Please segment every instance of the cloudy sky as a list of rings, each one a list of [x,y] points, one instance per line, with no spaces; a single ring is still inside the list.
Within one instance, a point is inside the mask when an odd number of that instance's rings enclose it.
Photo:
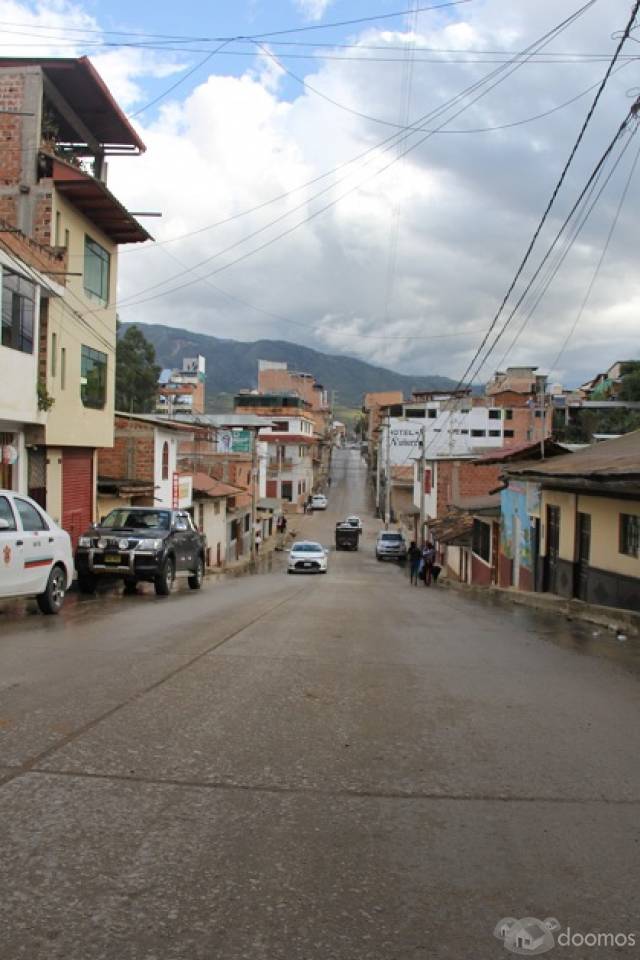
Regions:
[[[580,8],[580,0],[476,0],[415,12],[444,0],[189,0],[164,11],[148,2],[115,0],[104,13],[96,2],[29,4],[0,0],[5,55],[90,55],[149,148],[143,158],[111,160],[108,184],[132,210],[162,211],[162,219],[144,221],[158,241],[154,248],[124,248],[119,271],[122,319],[164,323],[234,339],[281,338],[337,353],[346,353],[408,373],[462,375],[501,302],[560,173],[629,14],[630,0],[599,0],[532,59],[514,70],[507,57],[528,47]],[[534,363],[573,384],[616,360],[638,355],[640,281],[636,265],[639,177],[632,181],[588,302],[584,302],[634,162],[640,139],[628,137],[628,146],[608,181],[591,215],[564,260],[536,309],[538,286],[513,319],[477,378],[506,363]],[[639,91],[640,29],[609,84],[524,278],[529,278]],[[376,16],[380,18],[333,27],[329,24]]]

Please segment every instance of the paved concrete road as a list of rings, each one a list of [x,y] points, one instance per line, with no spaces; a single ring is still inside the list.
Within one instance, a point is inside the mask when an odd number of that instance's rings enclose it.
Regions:
[[[485,960],[509,956],[492,932],[500,918],[553,917],[574,933],[636,933],[640,846],[640,734],[636,655],[584,628],[519,608],[509,612],[440,588],[410,587],[405,573],[372,557],[377,523],[367,510],[363,465],[354,450],[336,456],[329,511],[292,524],[329,545],[334,522],[349,511],[366,518],[361,552],[332,554],[328,577],[287,577],[282,556],[273,557],[271,571],[157,599],[151,592],[134,597],[100,597],[70,604],[59,618],[0,614],[0,959],[11,960]],[[637,948],[556,947],[553,955],[575,958],[637,955]]]

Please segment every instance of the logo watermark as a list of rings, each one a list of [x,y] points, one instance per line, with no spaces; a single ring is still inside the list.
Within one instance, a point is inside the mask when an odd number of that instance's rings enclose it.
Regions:
[[[580,931],[575,931],[570,927],[562,928],[557,918],[551,917],[542,920],[532,917],[520,919],[508,917],[500,920],[494,929],[494,936],[502,942],[506,950],[515,955],[531,957],[544,954],[556,947],[592,948],[599,947],[614,947],[618,949],[637,946],[638,938],[636,933]]]

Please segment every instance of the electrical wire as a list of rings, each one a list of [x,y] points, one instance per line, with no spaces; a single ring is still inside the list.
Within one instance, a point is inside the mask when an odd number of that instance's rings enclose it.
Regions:
[[[169,95],[200,69],[225,47],[231,41],[223,41],[220,45],[210,52],[200,61],[191,68],[188,72],[184,74],[168,88],[146,104],[129,115],[129,119],[134,119],[158,103]]]
[[[573,323],[549,370],[550,373],[559,371],[559,363],[580,322],[588,304],[597,281],[615,231],[640,159],[640,145],[632,164],[626,181],[613,219],[600,255],[584,297],[579,308]]]
[[[213,276],[259,252],[315,218],[387,170],[400,159],[424,143],[438,131],[431,131],[403,151],[392,160],[359,183],[340,194],[327,204],[310,214],[305,218],[259,246],[211,272],[208,276]],[[464,105],[440,126],[444,126],[455,119],[521,67],[524,61],[519,59],[516,63],[509,65],[510,72],[497,80]],[[594,4],[597,0],[590,1],[530,46],[537,47],[548,42],[565,29]],[[140,304],[185,288],[198,280],[190,281],[142,300],[137,299],[140,295],[172,282],[184,273],[149,287],[127,299],[124,303]],[[295,211],[295,207],[258,230],[227,248],[189,268],[185,273],[192,272],[201,266],[226,253],[262,232]],[[386,153],[397,137],[393,135],[386,140],[387,145],[383,151]],[[469,89],[482,88],[488,78],[484,78]],[[315,199],[334,187],[330,186],[309,199]],[[494,77],[504,72],[499,68],[488,76]]]

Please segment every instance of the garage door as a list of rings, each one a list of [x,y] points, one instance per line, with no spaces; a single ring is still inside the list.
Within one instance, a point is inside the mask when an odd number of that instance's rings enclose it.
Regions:
[[[63,451],[62,490],[62,526],[71,536],[74,550],[77,544],[77,539],[91,525],[93,518],[93,450],[84,448],[70,448]]]

